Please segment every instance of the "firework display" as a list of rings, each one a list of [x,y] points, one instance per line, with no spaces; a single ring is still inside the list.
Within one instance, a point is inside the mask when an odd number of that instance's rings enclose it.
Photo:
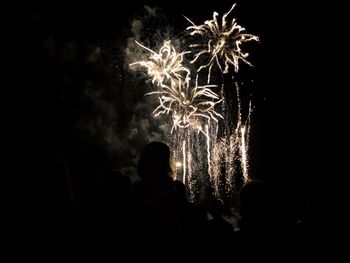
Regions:
[[[197,26],[190,18],[185,17],[191,25],[186,28],[190,40],[185,50],[177,50],[172,44],[172,40],[165,40],[159,50],[155,51],[137,41],[137,45],[149,54],[146,59],[131,63],[129,67],[137,67],[146,69],[153,86],[153,90],[144,94],[153,98],[159,102],[153,112],[155,118],[171,117],[171,131],[169,135],[172,139],[176,167],[181,168],[182,172],[173,174],[175,178],[183,181],[189,189],[191,200],[198,196],[200,189],[196,188],[200,178],[208,177],[215,196],[221,197],[221,188],[231,192],[236,171],[240,169],[243,182],[249,181],[249,140],[250,118],[252,107],[249,102],[246,116],[242,116],[242,105],[240,95],[240,87],[237,82],[233,81],[232,85],[236,88],[235,101],[227,98],[224,87],[226,83],[212,82],[212,70],[215,66],[221,74],[229,74],[233,76],[239,72],[239,61],[251,65],[247,58],[249,54],[243,51],[244,43],[251,41],[260,41],[257,36],[247,33],[244,27],[240,26],[235,18],[229,19],[228,17],[234,8],[235,3],[229,11],[222,16],[220,24],[218,19],[219,14],[214,11],[212,20],[208,20]],[[232,65],[234,70],[229,70]],[[234,111],[226,110],[234,108]]]

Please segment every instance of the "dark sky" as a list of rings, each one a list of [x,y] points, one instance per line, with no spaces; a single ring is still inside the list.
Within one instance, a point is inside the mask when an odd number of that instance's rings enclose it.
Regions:
[[[12,7],[3,18],[8,37],[3,39],[8,48],[3,50],[9,72],[5,77],[9,81],[1,87],[5,92],[5,126],[4,149],[9,161],[47,148],[54,149],[71,161],[87,152],[98,152],[117,162],[133,163],[123,160],[124,147],[121,142],[129,135],[133,108],[144,94],[134,95],[135,87],[130,88],[129,74],[123,65],[127,38],[131,36],[131,21],[145,15],[144,6],[160,7],[163,23],[172,26],[171,30],[181,32],[187,25],[182,15],[190,17],[198,23],[211,17],[214,10],[223,13],[231,7],[232,1],[148,1],[128,0],[121,7],[118,2],[105,4],[100,2],[77,6],[59,3],[44,7]],[[240,23],[261,39],[261,43],[252,49],[251,58],[255,66],[248,75],[254,79],[254,103],[256,107],[252,131],[252,160],[259,177],[280,181],[292,189],[305,191],[314,181],[323,180],[331,181],[335,160],[332,141],[338,133],[334,130],[339,126],[340,99],[344,93],[344,87],[340,87],[336,60],[339,56],[338,20],[333,19],[331,6],[305,5],[304,1],[284,1],[278,4],[266,3],[262,1],[239,1],[234,13]],[[134,148],[132,155],[134,157],[144,141],[133,139],[129,148]]]

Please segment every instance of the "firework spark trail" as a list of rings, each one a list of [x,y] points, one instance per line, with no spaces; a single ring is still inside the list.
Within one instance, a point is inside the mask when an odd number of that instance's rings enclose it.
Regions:
[[[244,123],[243,124],[242,109],[240,93],[240,88],[237,82],[235,82],[236,91],[236,95],[237,103],[236,101],[237,109],[237,113],[236,128],[231,136],[230,134],[229,142],[231,149],[235,149],[238,151],[233,151],[233,156],[230,157],[232,161],[238,159],[241,170],[244,183],[248,182],[249,178],[248,152],[249,140],[248,142],[249,137],[250,127],[250,116],[252,111],[251,100],[249,103],[248,114]],[[227,191],[232,191],[234,183],[231,176],[226,176]],[[228,161],[227,166],[230,173],[236,169],[236,163]]]
[[[195,139],[196,132],[194,133],[190,128],[177,133],[173,134],[173,144],[172,142],[173,154],[177,160],[181,160],[182,164],[182,170],[180,174],[176,174],[175,178],[182,181],[182,183],[186,185],[188,197],[191,201],[195,199],[194,187],[195,185],[195,178],[192,178],[192,168],[195,164],[192,163],[192,156],[193,148],[192,150],[193,145],[191,140],[197,141]]]
[[[211,168],[210,179],[213,186],[215,196],[221,197],[223,193],[224,189],[227,195],[233,192],[235,184],[234,175],[238,176],[237,172],[241,170],[243,183],[249,182],[249,151],[248,153],[249,145],[250,119],[252,111],[251,101],[249,104],[248,113],[246,118],[243,118],[242,113],[242,108],[240,94],[239,90],[240,88],[237,82],[235,82],[236,90],[236,101],[235,105],[238,113],[234,116],[228,115],[228,119],[224,124],[223,134],[218,137],[217,135],[211,134],[211,138],[217,141],[212,145],[211,162]],[[235,119],[228,121],[231,117],[235,117]],[[235,125],[232,131],[231,125]]]
[[[194,189],[195,181],[192,176],[193,175],[192,164],[193,166],[192,159],[192,152],[191,154],[192,148],[187,151],[187,157],[188,169],[187,173],[189,190],[189,195],[190,193],[189,199],[193,201],[195,197]],[[193,136],[187,136],[187,143],[189,147],[193,144],[190,143],[192,143],[191,138]]]
[[[209,125],[206,125],[206,133],[207,149],[207,156],[208,170],[210,176],[211,173],[211,152],[210,141],[211,143],[210,138],[209,129]]]
[[[157,85],[159,87],[163,87],[168,84],[169,86],[173,87],[181,85],[183,83],[188,83],[190,80],[190,70],[183,65],[183,59],[185,54],[190,53],[188,52],[177,53],[175,49],[171,44],[170,40],[164,42],[158,53],[148,48],[136,41],[135,42],[141,47],[151,53],[148,60],[134,62],[128,66],[133,66],[138,65],[147,68],[148,75],[152,77],[152,83]]]
[[[186,142],[187,141],[183,140],[182,148],[183,154],[183,184],[186,184]]]
[[[248,154],[249,141],[250,123],[250,117],[252,109],[251,104],[251,102],[250,101],[249,108],[248,117],[246,123],[241,129],[241,142],[240,146],[243,169],[243,175],[244,183],[246,183],[249,181],[249,177]]]
[[[248,175],[247,160],[247,156],[246,141],[246,137],[245,139],[246,133],[246,127],[244,126],[240,129],[241,134],[240,135],[241,139],[241,143],[240,146],[243,170],[243,176],[245,183],[248,179]]]
[[[214,192],[215,197],[219,197],[219,186],[220,176],[222,164],[223,157],[222,155],[223,151],[221,150],[225,147],[222,146],[224,140],[220,139],[214,144],[214,146],[212,149],[212,163],[211,167],[210,180],[212,184]]]
[[[237,126],[236,133],[238,137],[237,138],[239,139],[239,143],[237,146],[239,150],[240,160],[242,170],[242,174],[244,182],[245,184],[248,180],[248,175],[249,177],[248,168],[248,148],[249,142],[248,144],[250,125],[250,117],[252,109],[251,106],[251,100],[249,103],[248,113],[247,118],[245,124],[242,123],[242,111],[240,95],[239,86],[237,82],[235,82],[237,96],[238,114]]]
[[[208,68],[207,84],[210,80],[212,67],[216,64],[220,70],[224,74],[228,73],[230,65],[233,65],[236,73],[239,69],[239,60],[241,60],[252,67],[251,62],[247,61],[248,53],[242,51],[241,46],[243,43],[251,41],[259,41],[258,37],[251,34],[245,33],[245,28],[239,25],[234,17],[228,24],[227,17],[232,11],[236,4],[234,4],[229,11],[222,16],[221,26],[217,18],[219,14],[216,12],[213,13],[213,19],[205,21],[202,25],[197,25],[188,18],[184,17],[193,25],[186,28],[190,31],[190,35],[199,37],[197,43],[191,44],[190,47],[197,51],[191,63],[196,63],[202,56],[210,60],[198,68],[197,73],[203,69]]]

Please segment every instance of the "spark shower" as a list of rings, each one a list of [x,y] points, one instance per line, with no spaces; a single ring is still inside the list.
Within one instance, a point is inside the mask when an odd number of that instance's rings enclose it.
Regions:
[[[228,12],[224,13],[220,20],[218,12],[214,12],[212,19],[205,21],[201,24],[197,24],[189,18],[185,17],[189,24],[186,30],[188,40],[182,50],[177,50],[170,39],[165,39],[160,49],[156,50],[135,41],[139,48],[145,50],[148,55],[146,60],[132,62],[129,66],[147,70],[147,74],[151,81],[153,90],[145,94],[154,98],[158,103],[152,114],[154,118],[163,118],[165,122],[171,121],[171,132],[168,137],[173,151],[175,179],[182,180],[186,186],[191,199],[195,200],[200,198],[202,190],[209,187],[214,195],[219,198],[233,191],[235,177],[241,177],[243,183],[249,181],[249,146],[250,118],[252,110],[251,101],[243,106],[240,94],[241,87],[236,79],[239,69],[240,62],[252,66],[248,59],[249,54],[243,50],[244,43],[252,41],[260,41],[257,36],[247,33],[245,28],[239,25],[235,18],[228,18],[235,7],[235,3]],[[228,74],[231,78],[230,83],[224,80]],[[229,96],[228,91],[236,95]],[[216,72],[215,79],[212,72]]]

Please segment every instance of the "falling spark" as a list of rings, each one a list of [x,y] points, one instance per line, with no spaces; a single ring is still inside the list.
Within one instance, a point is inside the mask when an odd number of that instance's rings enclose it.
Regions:
[[[210,82],[210,78],[212,67],[216,64],[224,74],[228,73],[229,67],[232,64],[236,73],[239,69],[239,60],[241,60],[252,67],[251,62],[247,61],[248,53],[242,51],[241,46],[243,43],[251,41],[259,41],[258,37],[251,34],[245,33],[245,28],[239,25],[234,17],[230,22],[227,21],[227,17],[236,5],[235,3],[229,11],[222,16],[222,21],[220,26],[217,18],[219,14],[216,12],[213,13],[213,19],[205,21],[202,25],[197,25],[189,19],[185,17],[192,25],[187,28],[192,36],[198,36],[198,42],[190,45],[190,47],[195,49],[198,52],[194,55],[194,59],[190,63],[196,63],[202,55],[203,56],[210,60],[198,68],[197,73],[203,69],[208,68],[208,83]]]
[[[170,40],[164,42],[158,53],[148,48],[136,41],[135,41],[138,45],[151,53],[148,60],[140,61],[135,62],[130,64],[130,66],[139,65],[147,68],[148,75],[152,78],[152,84],[155,84],[159,87],[169,86],[174,87],[190,81],[189,74],[190,76],[190,70],[183,66],[182,62],[185,54],[190,52],[177,53],[175,49],[171,44]]]
[[[248,118],[246,122],[246,124],[241,127],[241,142],[240,147],[241,155],[242,161],[241,159],[243,173],[243,177],[244,183],[247,183],[249,180],[248,158],[249,135],[250,121],[250,117],[252,109],[251,104],[250,102],[249,107]]]
[[[190,200],[194,200],[195,197],[194,188],[196,178],[194,178],[193,173],[192,151],[193,150],[187,149],[187,150],[187,154],[186,158],[187,162],[187,166],[188,166],[186,174],[187,174],[187,184],[189,188],[189,196]],[[187,136],[189,135],[189,131],[187,131],[186,141],[187,145],[192,147],[194,143],[193,141],[192,143],[192,137],[194,136]]]
[[[210,151],[211,149],[210,144],[210,140],[209,125],[206,125],[206,131],[205,135],[206,133],[207,149],[207,155],[208,169],[210,175],[211,167],[211,155]]]
[[[247,179],[247,151],[246,147],[245,138],[246,127],[241,127],[241,148],[240,146],[241,153],[243,173],[243,177],[246,182]]]
[[[184,139],[182,147],[183,155],[183,183],[186,184],[186,142]]]
[[[244,183],[249,182],[249,151],[250,118],[252,111],[252,106],[250,101],[246,118],[242,116],[242,107],[240,93],[240,88],[237,82],[235,82],[236,90],[236,105],[237,113],[232,123],[228,122],[224,123],[224,134],[218,137],[211,135],[211,138],[217,138],[216,143],[213,144],[211,154],[211,168],[210,179],[213,187],[214,195],[218,197],[222,196],[222,190],[225,190],[226,194],[230,194],[234,191],[234,187],[240,186],[235,184],[234,178],[238,175],[237,171],[241,171],[241,175]],[[234,124],[234,129],[231,128],[231,124]],[[225,175],[221,176],[224,170]]]

